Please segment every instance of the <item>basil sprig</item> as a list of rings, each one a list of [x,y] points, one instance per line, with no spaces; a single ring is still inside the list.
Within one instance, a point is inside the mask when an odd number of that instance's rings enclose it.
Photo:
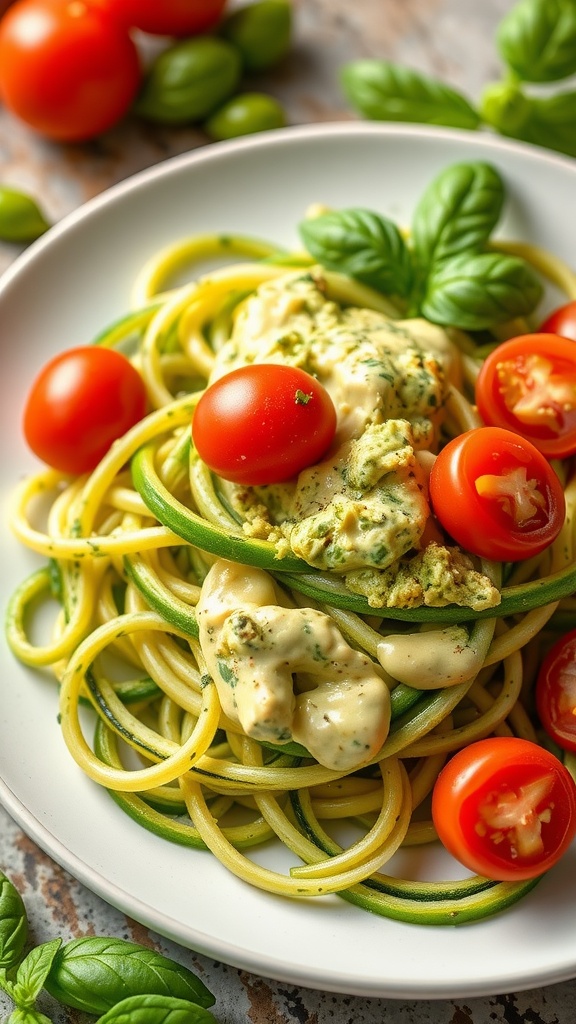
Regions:
[[[476,129],[480,122],[479,114],[461,93],[440,81],[393,62],[375,59],[360,59],[346,65],[342,72],[342,87],[349,101],[368,119],[419,122],[469,129]]]
[[[396,225],[384,216],[361,209],[332,211],[304,221],[299,225],[303,241],[312,257],[328,269],[341,272],[398,299],[406,315],[421,315],[440,325],[458,327],[467,331],[484,330],[531,312],[541,298],[542,286],[527,263],[519,258],[490,251],[488,247],[491,235],[499,220],[505,200],[504,185],[496,170],[484,161],[451,165],[435,178],[423,194],[414,211],[409,243],[405,241]]]
[[[50,1020],[35,1005],[44,989],[64,1005],[98,1016],[97,1024],[219,1024],[208,1009],[216,1000],[199,978],[181,964],[138,944],[115,938],[91,937],[73,940],[65,945],[57,938],[34,947],[25,955],[28,924],[25,906],[13,883],[0,871],[0,987],[15,1004],[6,1024],[50,1024]]]
[[[386,60],[362,59],[349,62],[343,66],[341,74],[342,89],[351,106],[364,117],[373,120],[415,122],[474,130],[488,126],[501,134],[572,156],[576,155],[576,94],[573,89],[557,89],[544,96],[533,88],[533,83],[557,83],[576,73],[576,0],[518,0],[497,26],[495,34],[495,48],[504,65],[502,81],[486,84],[476,104],[457,90],[434,77]]]

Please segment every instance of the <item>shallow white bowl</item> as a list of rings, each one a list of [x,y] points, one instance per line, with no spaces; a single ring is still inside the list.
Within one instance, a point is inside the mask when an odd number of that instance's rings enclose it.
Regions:
[[[65,751],[57,720],[57,698],[54,683],[18,666],[3,644],[0,665],[0,799],[22,827],[45,851],[104,899],[160,933],[221,961],[279,980],[351,994],[413,998],[442,998],[488,994],[534,987],[576,976],[576,851],[571,852],[523,902],[496,918],[459,929],[408,926],[367,914],[334,897],[315,902],[291,902],[251,889],[227,873],[211,856],[172,845],[142,830],[116,807],[104,791],[84,777]],[[21,415],[26,391],[37,370],[56,350],[90,341],[103,327],[127,310],[130,285],[144,260],[163,245],[196,232],[237,232],[297,245],[296,225],[311,202],[337,207],[363,205],[408,223],[414,203],[439,169],[459,160],[488,160],[503,174],[509,197],[500,232],[504,236],[536,242],[569,261],[576,260],[576,162],[483,134],[359,123],[289,129],[212,146],[156,166],[109,190],[64,220],[21,256],[0,282],[1,448],[0,482],[3,508],[16,481],[34,464],[21,439]],[[0,533],[1,595],[4,609],[10,592],[36,562],[12,539],[4,525]]]

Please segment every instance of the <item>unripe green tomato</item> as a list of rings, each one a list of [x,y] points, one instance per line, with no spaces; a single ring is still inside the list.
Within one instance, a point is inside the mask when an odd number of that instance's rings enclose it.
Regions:
[[[238,50],[226,40],[206,35],[191,38],[177,43],[160,53],[149,70],[139,97],[134,107],[136,113],[152,121],[170,124],[183,124],[201,120],[207,117],[231,95],[238,86],[242,69],[242,61]]]
[[[9,187],[0,186],[0,240],[9,242],[26,243],[33,241],[46,231],[50,225],[45,219],[34,199],[22,192]]]
[[[281,59],[289,49],[292,29],[292,9],[290,0],[256,0],[256,2],[237,9],[224,19],[221,28],[221,34],[239,49],[245,67],[248,71],[258,71],[269,67]]]
[[[284,127],[286,123],[285,113],[279,102],[272,97],[261,93],[254,92],[240,94],[227,101],[224,105],[216,110],[205,124],[205,130],[215,140],[219,141],[257,132]]]

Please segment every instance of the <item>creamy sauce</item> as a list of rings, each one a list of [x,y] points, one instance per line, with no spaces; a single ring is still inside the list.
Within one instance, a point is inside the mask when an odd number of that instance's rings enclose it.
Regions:
[[[219,560],[212,566],[204,582],[197,610],[201,646],[207,666],[217,688],[224,713],[254,739],[280,745],[292,739],[304,745],[318,762],[339,772],[359,768],[377,754],[389,733],[390,699],[383,670],[366,656],[350,647],[330,617],[313,609],[286,607],[271,577],[259,569]]]

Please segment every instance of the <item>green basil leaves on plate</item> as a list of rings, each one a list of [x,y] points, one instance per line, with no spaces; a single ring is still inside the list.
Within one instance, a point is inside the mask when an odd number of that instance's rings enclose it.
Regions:
[[[505,199],[504,185],[496,169],[483,161],[453,164],[439,174],[426,189],[415,208],[407,241],[397,226],[387,218],[361,208],[324,212],[300,223],[300,233],[310,255],[327,269],[345,274],[389,296],[397,302],[399,315],[414,316],[421,315],[438,324],[471,331],[487,329],[532,312],[541,297],[542,287],[536,275],[523,259],[489,251],[490,238],[500,219]]]

